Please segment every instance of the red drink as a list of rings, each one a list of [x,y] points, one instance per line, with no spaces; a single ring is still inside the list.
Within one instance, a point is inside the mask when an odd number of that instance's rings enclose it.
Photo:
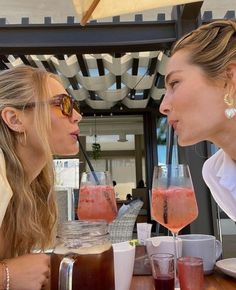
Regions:
[[[201,258],[193,257],[183,257],[179,258],[177,263],[178,267],[178,271],[180,286],[181,290],[203,290],[204,288],[204,279],[203,266],[203,262]]]
[[[155,290],[174,290],[174,277],[170,276],[159,276],[161,277],[154,278],[155,288]]]
[[[109,222],[113,221],[117,215],[117,208],[116,204],[114,188],[109,185],[93,185],[89,186],[81,186],[79,194],[79,199],[77,215],[78,215],[79,219],[84,220],[105,220]]]
[[[171,232],[176,233],[194,220],[195,220],[198,215],[198,210],[195,195],[192,188],[187,188],[177,187],[173,187],[175,186],[167,188],[153,188],[152,193],[152,215],[154,219],[164,226],[168,228]]]

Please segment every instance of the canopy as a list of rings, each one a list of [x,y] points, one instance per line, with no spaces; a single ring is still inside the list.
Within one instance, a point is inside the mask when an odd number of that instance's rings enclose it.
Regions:
[[[177,5],[195,2],[203,2],[198,0],[72,0],[74,4],[76,11],[81,17],[81,22],[80,20],[81,25],[85,25],[89,19],[99,19],[107,17],[116,16],[124,14],[129,14],[143,11],[163,7]]]

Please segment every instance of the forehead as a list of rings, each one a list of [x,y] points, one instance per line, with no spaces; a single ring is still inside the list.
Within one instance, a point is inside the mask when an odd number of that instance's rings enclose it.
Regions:
[[[63,93],[65,94],[66,92],[63,86],[59,81],[55,79],[50,77],[48,81],[49,88],[51,96],[60,95],[58,94],[63,94]]]
[[[175,54],[171,56],[168,62],[167,61],[166,74],[167,74],[174,69],[177,70],[183,70],[183,69],[188,67],[191,66],[190,61],[189,63],[190,54],[187,52],[183,50],[180,50],[175,53]]]
[[[182,73],[187,72],[193,68],[193,65],[190,65],[189,61],[188,60],[189,55],[186,53],[181,52],[183,51],[179,51],[177,52],[171,56],[167,64],[166,69],[165,78],[165,82],[166,84],[170,81],[171,77],[172,76],[177,74],[175,73]]]

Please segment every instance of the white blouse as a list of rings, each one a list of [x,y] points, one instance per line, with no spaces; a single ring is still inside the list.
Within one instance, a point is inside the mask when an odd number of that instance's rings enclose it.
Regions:
[[[12,190],[7,179],[6,174],[6,167],[5,162],[4,155],[1,149],[0,150],[0,228],[7,209],[7,207],[11,198],[13,194]]]
[[[221,149],[220,149],[204,163],[202,173],[204,179],[210,190],[212,195],[217,203],[222,209],[232,220],[236,221],[236,163]]]

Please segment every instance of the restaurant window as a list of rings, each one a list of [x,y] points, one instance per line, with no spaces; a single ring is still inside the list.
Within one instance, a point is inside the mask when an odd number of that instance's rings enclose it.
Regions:
[[[72,158],[70,159],[55,159],[53,160],[55,169],[56,187],[64,187],[79,188],[79,159],[77,158]]]
[[[167,156],[170,150],[172,150],[172,163],[178,163],[178,151],[177,140],[176,136],[174,136],[173,141],[173,146],[171,149],[169,146],[170,142],[168,142],[168,138],[170,138],[170,134],[169,133],[170,127],[168,126],[167,119],[166,117],[162,117],[157,119],[157,132],[156,130],[157,138],[157,149],[158,163],[159,165],[167,163]]]

